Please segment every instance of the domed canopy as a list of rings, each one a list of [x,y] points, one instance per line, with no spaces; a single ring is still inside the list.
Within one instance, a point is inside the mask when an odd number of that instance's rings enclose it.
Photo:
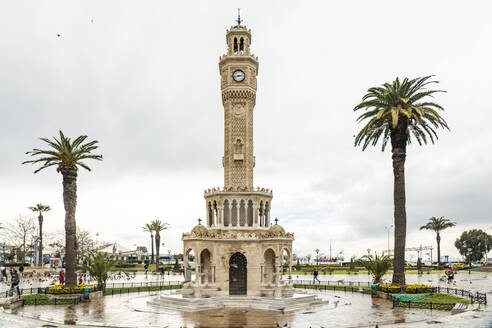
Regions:
[[[283,227],[277,224],[275,224],[269,228],[269,231],[276,235],[284,235],[285,233],[285,231]]]
[[[200,224],[196,225],[191,231],[192,235],[194,232],[194,234],[199,235],[207,232],[207,228]]]

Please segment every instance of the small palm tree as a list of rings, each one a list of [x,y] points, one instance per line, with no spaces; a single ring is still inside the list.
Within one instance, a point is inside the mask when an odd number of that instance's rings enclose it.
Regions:
[[[357,261],[357,265],[365,267],[368,271],[368,273],[372,275],[374,284],[381,283],[382,278],[388,271],[391,267],[393,260],[390,256],[386,255],[379,256],[376,254],[374,255],[365,255]]]
[[[431,230],[435,232],[436,232],[437,250],[438,264],[438,268],[442,267],[441,266],[440,257],[440,240],[441,242],[440,232],[445,229],[456,226],[456,223],[450,220],[443,217],[431,217],[428,223],[420,227],[420,230]]]
[[[38,261],[38,265],[43,266],[43,236],[42,232],[43,218],[43,214],[41,213],[47,212],[51,210],[50,206],[41,204],[42,203],[39,203],[34,206],[29,207],[27,208],[31,210],[34,212],[38,212],[39,234],[40,239],[39,244]]]
[[[79,269],[83,271],[88,273],[91,278],[97,280],[97,285],[100,289],[105,290],[106,286],[106,282],[109,277],[110,272],[115,270],[118,261],[114,260],[111,258],[106,257],[106,255],[101,253],[93,254],[95,253],[91,253],[83,256],[83,261],[81,265],[79,265]],[[123,273],[127,274],[124,270]]]
[[[148,232],[150,233],[151,241],[151,262],[149,263],[153,263],[154,261],[154,238],[152,224],[150,223],[146,223],[142,228],[142,229],[144,232]]]
[[[165,223],[160,220],[153,220],[151,224],[152,228],[152,229],[155,233],[155,237],[156,255],[156,271],[159,271],[159,260],[160,240],[160,232],[169,228],[169,224]]]
[[[433,144],[438,137],[435,130],[439,128],[448,128],[447,124],[443,118],[439,115],[438,110],[444,110],[439,104],[424,99],[444,90],[429,90],[425,87],[438,81],[429,80],[433,76],[427,76],[410,80],[406,78],[401,82],[397,77],[393,83],[386,83],[379,87],[371,87],[363,97],[361,103],[354,107],[354,111],[365,109],[364,113],[358,117],[357,122],[366,121],[365,125],[355,137],[355,146],[362,146],[363,151],[370,145],[375,146],[381,139],[383,152],[389,140],[391,142],[392,152],[394,183],[394,224],[395,228],[394,262],[393,285],[405,286],[404,268],[405,264],[406,213],[405,176],[404,166],[406,157],[406,146],[411,143],[411,136],[415,138],[420,145],[427,143],[428,137]]]
[[[88,136],[80,136],[73,141],[65,136],[60,130],[59,132],[59,139],[53,137],[54,141],[47,138],[39,138],[50,147],[47,149],[34,149],[26,153],[33,157],[38,157],[37,159],[26,161],[21,164],[31,163],[32,164],[40,163],[43,165],[34,171],[35,174],[46,168],[53,166],[57,166],[57,172],[61,173],[63,177],[63,197],[65,212],[65,244],[66,286],[73,289],[77,284],[76,277],[76,259],[77,255],[76,232],[76,223],[75,216],[77,197],[77,178],[78,166],[90,171],[91,169],[82,161],[88,159],[99,160],[103,159],[102,155],[95,155],[91,153],[98,148],[96,140],[84,143]]]

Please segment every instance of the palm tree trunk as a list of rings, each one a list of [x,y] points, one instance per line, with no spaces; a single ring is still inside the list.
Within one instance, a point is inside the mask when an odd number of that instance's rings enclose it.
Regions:
[[[405,183],[405,172],[404,167],[406,155],[404,147],[395,147],[392,152],[394,180],[394,223],[395,221],[394,252],[393,273],[392,284],[404,287],[405,285],[405,254],[406,232],[406,206]]]
[[[77,252],[76,233],[76,222],[75,217],[77,197],[77,187],[76,183],[77,175],[77,171],[73,169],[63,169],[62,167],[61,172],[63,176],[63,196],[65,212],[65,272],[66,287],[73,288],[77,286],[76,275],[76,256]]]
[[[438,264],[438,268],[439,270],[441,266],[440,259],[440,240],[441,240],[439,232],[437,232],[436,240],[437,242],[437,250]]]
[[[151,264],[154,263],[154,238],[152,234],[151,235],[151,262],[150,262]]]
[[[160,237],[159,233],[156,233],[155,239],[156,247],[156,270],[158,273],[159,269],[159,257],[160,241]]]
[[[42,232],[43,216],[41,212],[40,213],[38,218],[39,224],[39,235],[40,239],[39,241],[38,260],[38,266],[43,266],[43,236]]]

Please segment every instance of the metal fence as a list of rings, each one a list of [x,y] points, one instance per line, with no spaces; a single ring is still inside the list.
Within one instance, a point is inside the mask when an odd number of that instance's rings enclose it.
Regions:
[[[314,284],[318,285],[341,286],[350,286],[365,287],[369,287],[373,283],[369,282],[353,282],[341,280],[335,281],[317,281],[317,283],[313,282],[313,280],[292,280],[293,284],[300,284],[304,285],[305,284],[309,285],[309,284],[313,285]]]
[[[158,287],[182,285],[183,281],[157,281],[153,282],[145,282],[121,283],[107,283],[106,286],[107,289],[118,288],[142,288],[137,291],[143,290],[146,287]],[[51,287],[34,287],[32,288],[24,288],[20,289],[20,295],[18,295],[16,290],[9,289],[4,292],[0,294],[0,297],[8,298],[8,297],[29,295],[38,294],[50,294],[49,291]],[[91,291],[96,290],[93,287]],[[161,288],[162,290],[167,288]]]
[[[54,298],[52,299],[41,299],[39,298],[25,299],[18,300],[22,302],[22,306],[29,305],[74,305],[80,303],[82,300],[82,296],[77,296],[77,297],[61,299]]]
[[[370,282],[352,282],[340,280],[336,281],[327,281],[317,282],[313,283],[313,280],[294,280],[291,282],[295,285],[306,286],[319,286],[319,289],[323,290],[344,290],[339,288],[337,289],[336,286],[347,286],[346,291],[354,291],[349,287],[370,287],[372,283]],[[438,293],[452,295],[470,299],[469,300],[473,303],[483,304],[487,304],[487,297],[486,293],[474,292],[461,289],[445,287],[433,287],[433,292]],[[323,286],[331,286],[336,288],[326,288]],[[355,290],[360,291],[360,288]]]

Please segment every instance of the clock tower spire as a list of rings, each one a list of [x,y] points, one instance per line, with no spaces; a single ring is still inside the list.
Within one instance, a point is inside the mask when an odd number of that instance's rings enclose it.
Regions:
[[[241,25],[241,19],[238,11],[238,24],[226,32],[227,54],[220,57],[219,68],[221,79],[222,100],[224,108],[224,126],[225,132],[223,165],[224,169],[224,189],[247,191],[253,191],[253,169],[255,165],[255,158],[253,154],[253,114],[256,98],[256,77],[258,73],[258,58],[250,53],[251,35],[251,30]]]

